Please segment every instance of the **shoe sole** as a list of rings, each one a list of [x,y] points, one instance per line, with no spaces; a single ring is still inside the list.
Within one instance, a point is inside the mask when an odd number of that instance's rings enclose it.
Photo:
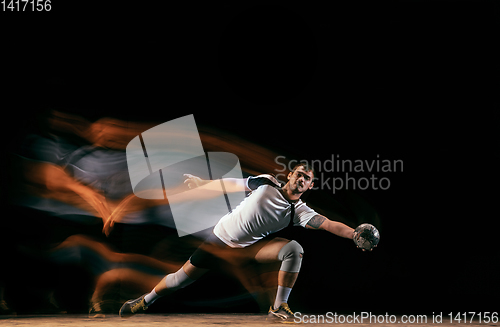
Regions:
[[[134,300],[130,300],[124,303],[122,307],[120,308],[119,315],[122,318],[128,318],[134,315],[134,313],[124,313],[123,311],[124,307],[134,301],[135,299]]]
[[[278,318],[282,320],[283,321],[287,320],[288,318],[288,316],[283,315],[272,312],[271,311],[268,315],[273,318]]]

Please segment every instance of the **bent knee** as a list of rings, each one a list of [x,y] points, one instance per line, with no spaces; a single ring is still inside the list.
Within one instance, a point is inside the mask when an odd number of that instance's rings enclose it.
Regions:
[[[177,271],[177,272],[169,274],[165,277],[165,284],[168,290],[169,289],[170,289],[174,291],[178,289],[183,288],[189,285],[195,281],[195,280],[190,278],[186,273],[182,267]]]
[[[299,272],[304,251],[301,245],[297,241],[292,240],[282,247],[278,255],[278,259],[283,262],[282,263],[280,270],[288,272]]]
[[[288,258],[294,257],[298,257],[302,258],[304,251],[302,247],[297,241],[293,240],[283,246],[280,251],[278,255],[278,259],[282,261]]]

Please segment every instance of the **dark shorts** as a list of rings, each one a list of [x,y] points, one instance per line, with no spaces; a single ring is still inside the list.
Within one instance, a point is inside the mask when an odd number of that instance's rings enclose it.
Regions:
[[[214,254],[215,251],[222,250],[227,250],[232,248],[223,242],[216,236],[212,233],[200,246],[192,255],[189,260],[195,267],[207,269],[211,269],[215,268],[219,266],[221,262],[221,258]]]

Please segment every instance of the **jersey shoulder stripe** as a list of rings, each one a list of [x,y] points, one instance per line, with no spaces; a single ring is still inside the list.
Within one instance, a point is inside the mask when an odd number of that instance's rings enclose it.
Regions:
[[[280,188],[281,186],[277,179],[272,175],[268,174],[265,174],[256,176],[252,177],[247,178],[247,185],[249,189],[254,190],[263,185],[269,185],[275,187]]]

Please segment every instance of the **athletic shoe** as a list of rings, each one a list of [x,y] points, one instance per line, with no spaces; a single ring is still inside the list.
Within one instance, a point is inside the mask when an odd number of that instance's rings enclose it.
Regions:
[[[294,316],[294,314],[289,307],[287,303],[282,303],[278,309],[273,309],[273,306],[270,307],[268,314],[268,316],[281,318],[279,319],[283,320],[286,320],[293,316]]]
[[[130,300],[124,303],[119,312],[120,317],[125,318],[127,318],[137,313],[145,311],[149,308],[148,307],[145,302],[144,297],[149,293],[147,293],[136,299]]]

